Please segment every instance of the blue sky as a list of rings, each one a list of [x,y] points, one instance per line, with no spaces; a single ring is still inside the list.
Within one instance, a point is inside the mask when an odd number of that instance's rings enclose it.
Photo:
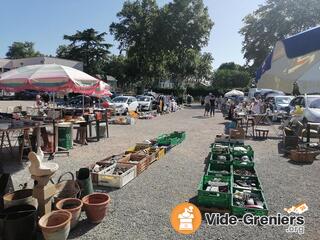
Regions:
[[[110,25],[113,21],[117,21],[116,13],[120,11],[124,0],[56,0],[52,1],[36,0],[20,1],[22,0],[11,0],[1,4],[1,9],[0,20],[2,24],[0,44],[0,57],[4,57],[9,45],[14,41],[30,41],[35,42],[35,49],[45,54],[54,54],[59,45],[66,43],[63,39],[63,34],[73,34],[77,30],[81,30],[92,27],[100,31],[108,31]],[[213,64],[215,69],[223,62],[233,61],[240,64],[244,63],[241,47],[242,38],[238,31],[243,26],[242,19],[243,17],[257,8],[259,4],[263,4],[265,0],[204,0],[205,4],[209,9],[209,13],[215,24],[211,33],[209,44],[204,50],[213,54],[215,60]],[[118,54],[117,43],[109,33],[105,41],[114,44],[112,52]],[[160,5],[166,4],[170,0],[157,0]]]

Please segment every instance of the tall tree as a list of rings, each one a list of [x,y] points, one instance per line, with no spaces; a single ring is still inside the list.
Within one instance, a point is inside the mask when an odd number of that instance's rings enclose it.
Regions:
[[[7,58],[12,59],[24,58],[31,57],[41,56],[41,53],[35,50],[34,48],[34,44],[35,43],[26,41],[24,42],[13,42],[11,46],[10,45],[8,51],[6,54]]]
[[[131,77],[133,81],[141,81],[145,84],[150,83],[155,76],[160,63],[162,62],[158,62],[159,55],[157,53],[156,49],[157,39],[154,38],[155,34],[155,22],[159,13],[159,9],[155,0],[137,0],[133,2],[129,1],[125,2],[121,11],[116,15],[119,19],[119,23],[112,23],[110,26],[110,31],[114,36],[116,40],[120,42],[119,48],[121,52],[125,52],[128,58],[128,63],[131,69],[134,69],[133,74]]]
[[[129,82],[128,75],[128,66],[127,59],[125,56],[121,55],[115,56],[117,55],[112,55],[108,61],[104,66],[103,70],[104,74],[103,75],[104,79],[106,79],[106,75],[110,75],[116,78],[118,81],[117,83],[120,88],[124,88]]]
[[[158,7],[155,0],[137,0],[133,2],[129,0],[125,2],[122,9],[117,15],[119,19],[119,23],[112,23],[110,27],[110,32],[114,35],[116,40],[120,42],[119,49],[126,52],[128,59],[128,63],[131,69],[135,69],[132,76],[135,81],[143,81],[143,83],[148,85],[161,79],[172,79],[179,85],[183,80],[196,76],[197,61],[200,57],[200,49],[207,44],[210,32],[213,24],[209,17],[207,8],[205,8],[202,0],[175,0],[171,3],[165,5],[161,8]]]
[[[265,4],[261,6],[251,14],[248,15],[243,19],[244,25],[241,29],[240,32],[244,37],[242,50],[249,66],[254,70],[261,65],[263,61],[277,41],[317,25],[320,23],[320,0],[267,0]]]
[[[223,89],[240,88],[247,87],[249,84],[251,79],[251,75],[250,74],[246,69],[239,65],[232,62],[228,62],[230,63],[224,63],[220,65],[220,66],[217,70],[214,75],[214,79],[213,83],[215,87]]]
[[[68,45],[63,45],[59,46],[56,53],[58,57],[80,61],[82,61],[84,65],[84,71],[90,74],[103,74],[102,69],[105,63],[108,59],[108,55],[110,54],[109,49],[112,45],[105,42],[104,38],[106,34],[105,32],[100,33],[92,28],[81,31],[77,31],[75,35],[64,35],[64,39],[72,42]]]
[[[162,8],[160,21],[162,27],[165,32],[161,36],[162,48],[167,49],[174,57],[169,59],[168,63],[170,71],[171,77],[175,82],[179,86],[185,79],[196,75],[196,65],[197,57],[199,57],[201,48],[207,45],[213,23],[209,16],[207,7],[205,7],[202,0],[174,0],[174,1],[166,5]],[[193,68],[190,68],[192,64]]]

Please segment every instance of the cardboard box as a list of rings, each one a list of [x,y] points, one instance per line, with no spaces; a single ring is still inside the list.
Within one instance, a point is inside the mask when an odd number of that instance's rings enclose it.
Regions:
[[[245,137],[245,133],[244,129],[240,128],[236,128],[238,129],[230,129],[230,139],[244,139]]]

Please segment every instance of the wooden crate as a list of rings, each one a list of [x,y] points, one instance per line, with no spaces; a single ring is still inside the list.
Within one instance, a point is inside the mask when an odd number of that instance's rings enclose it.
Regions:
[[[108,162],[118,162],[122,160],[125,160],[130,158],[130,154],[120,153],[122,154],[118,154],[116,155],[110,156],[104,159],[97,162],[97,164],[101,163],[102,164]]]
[[[165,154],[165,149],[161,147],[159,150],[158,154],[157,155],[158,160],[160,160]]]
[[[137,175],[137,166],[133,164],[122,163],[118,163],[111,171],[107,172],[103,170],[98,174],[98,184],[99,186],[103,186],[117,188],[121,188],[134,179]],[[127,169],[125,172],[120,175],[114,174],[114,170],[118,167],[119,167]]]
[[[130,159],[125,159],[118,162],[121,163],[128,163],[133,164],[137,166],[137,175],[140,175],[143,171],[147,169],[150,164],[151,157],[149,156],[151,155],[144,154],[140,154],[140,152],[138,153],[134,153],[130,155]]]
[[[94,169],[95,165],[103,166],[105,171],[106,172],[110,172],[116,165],[116,163],[106,162],[102,163],[98,163],[98,162],[94,164],[92,164],[86,167],[90,170],[91,175],[92,183],[97,184],[98,182],[98,173],[100,172],[93,172],[93,167]]]

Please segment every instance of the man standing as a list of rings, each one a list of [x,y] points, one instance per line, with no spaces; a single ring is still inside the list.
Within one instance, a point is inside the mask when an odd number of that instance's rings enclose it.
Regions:
[[[215,112],[215,96],[212,95],[212,93],[209,94],[210,98],[210,117],[214,116]]]
[[[205,106],[204,116],[208,116],[209,115],[210,107],[210,103],[211,95],[213,94],[209,93],[209,95],[207,95],[204,99],[204,108]]]

